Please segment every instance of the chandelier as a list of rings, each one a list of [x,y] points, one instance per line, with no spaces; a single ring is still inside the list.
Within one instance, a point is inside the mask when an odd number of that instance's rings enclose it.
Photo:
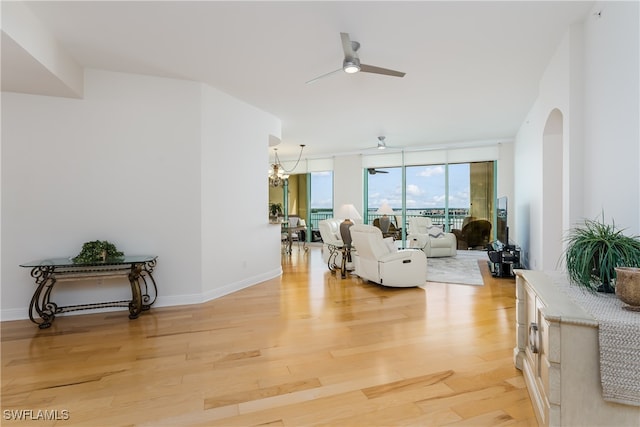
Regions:
[[[289,177],[289,173],[296,169],[300,161],[303,149],[304,149],[305,145],[301,143],[300,148],[300,152],[297,160],[294,166],[288,171],[282,164],[278,156],[277,149],[278,148],[274,148],[274,162],[271,166],[268,172],[269,182],[270,187],[277,187],[283,185]]]

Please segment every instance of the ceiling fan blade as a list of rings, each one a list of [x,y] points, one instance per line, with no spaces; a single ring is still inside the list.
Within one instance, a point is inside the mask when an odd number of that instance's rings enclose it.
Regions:
[[[354,45],[352,42],[348,33],[340,33],[341,37],[343,50],[345,55],[345,59],[351,60],[357,57],[356,50],[358,48],[354,49]],[[359,43],[355,45],[359,47]]]
[[[338,69],[317,77],[310,80],[305,83],[308,84],[309,84],[321,79],[329,76],[338,72],[343,71],[342,67]]]
[[[369,168],[367,169],[369,173],[369,174],[373,175],[379,173],[389,173],[388,171],[375,169],[376,168]]]
[[[390,76],[400,77],[404,77],[406,73],[374,66],[364,64],[360,64],[360,71],[365,72],[378,74]]]

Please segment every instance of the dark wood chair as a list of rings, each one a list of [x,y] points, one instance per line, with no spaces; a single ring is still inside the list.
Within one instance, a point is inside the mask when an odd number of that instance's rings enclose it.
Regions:
[[[389,221],[389,226],[387,230],[384,230],[380,223],[380,218],[375,218],[372,225],[378,228],[382,231],[383,237],[393,237],[396,241],[397,239],[398,230],[392,221]]]

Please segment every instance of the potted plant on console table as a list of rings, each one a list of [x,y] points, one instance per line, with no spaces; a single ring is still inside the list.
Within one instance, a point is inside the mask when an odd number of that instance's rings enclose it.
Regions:
[[[280,215],[282,215],[282,204],[280,203],[270,203],[269,206],[270,217],[270,221],[274,223],[277,222],[279,214]]]
[[[615,222],[607,225],[604,221],[604,212],[601,220],[585,220],[584,225],[576,227],[570,230],[565,240],[567,245],[564,255],[568,274],[571,283],[582,286],[592,291],[611,293],[615,292],[616,267],[640,267],[640,241],[638,236],[627,236],[623,234],[623,230],[616,229]]]
[[[102,262],[106,262],[110,260],[115,260],[117,261],[123,259],[124,253],[118,250],[114,244],[108,241],[103,241],[97,240],[93,241],[85,242],[82,247],[81,251],[77,256],[72,259],[74,263],[80,264]]]

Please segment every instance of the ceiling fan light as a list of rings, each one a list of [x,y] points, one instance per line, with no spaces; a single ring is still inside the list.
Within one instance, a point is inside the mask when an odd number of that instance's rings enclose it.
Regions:
[[[379,150],[383,150],[387,148],[386,145],[385,136],[379,136],[378,138],[378,142],[377,147]]]
[[[358,64],[351,62],[345,62],[344,66],[343,67],[344,72],[351,74],[356,73],[360,71],[360,67]]]

